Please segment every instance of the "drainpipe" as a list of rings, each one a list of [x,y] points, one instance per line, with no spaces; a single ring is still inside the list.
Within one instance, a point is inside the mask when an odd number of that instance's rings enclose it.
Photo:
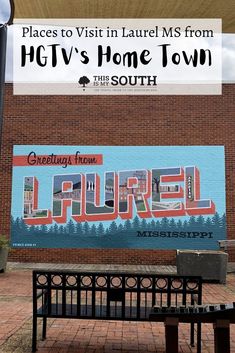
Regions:
[[[0,155],[1,153],[2,128],[3,122],[3,115],[4,95],[5,75],[6,58],[6,54],[7,34],[7,25],[5,24],[1,25],[0,23]]]
[[[8,22],[4,24],[0,24],[0,156],[1,154],[2,133],[3,120],[4,100],[4,96],[5,76],[6,58],[7,38],[7,26],[12,24],[13,23],[14,13],[14,4],[13,0],[9,0],[10,10],[10,16]]]

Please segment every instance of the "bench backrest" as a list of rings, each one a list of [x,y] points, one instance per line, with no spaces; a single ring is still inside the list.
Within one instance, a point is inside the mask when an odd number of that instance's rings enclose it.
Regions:
[[[111,319],[132,320],[148,320],[150,311],[154,305],[179,306],[192,305],[195,301],[200,305],[202,301],[202,282],[201,277],[189,276],[176,276],[152,274],[108,273],[75,272],[71,271],[42,271],[38,270],[33,272],[33,299],[34,311],[38,316],[91,318],[102,319],[107,318]]]

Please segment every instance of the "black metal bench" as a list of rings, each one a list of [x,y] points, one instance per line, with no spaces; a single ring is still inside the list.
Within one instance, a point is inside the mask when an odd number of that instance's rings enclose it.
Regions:
[[[231,304],[218,304],[196,305],[184,307],[172,307],[170,308],[162,306],[154,306],[151,311],[150,316],[150,321],[162,322],[165,317],[168,318],[165,331],[166,341],[169,345],[168,349],[170,353],[178,353],[178,322],[189,323],[209,323],[213,324],[214,330],[214,345],[216,353],[230,353],[230,324],[235,324],[235,302]]]
[[[189,276],[176,276],[162,275],[147,273],[140,273],[136,274],[127,272],[123,273],[115,272],[89,272],[64,270],[60,271],[35,270],[33,273],[33,326],[32,351],[36,352],[37,332],[37,318],[43,318],[42,338],[46,339],[46,332],[47,318],[59,318],[109,320],[149,321],[152,308],[156,305],[169,307],[174,306],[184,306],[197,304],[201,304],[202,300],[202,282],[201,277]],[[201,349],[201,324],[197,323],[197,351],[200,353]],[[191,345],[194,346],[194,325],[192,322],[191,327]]]

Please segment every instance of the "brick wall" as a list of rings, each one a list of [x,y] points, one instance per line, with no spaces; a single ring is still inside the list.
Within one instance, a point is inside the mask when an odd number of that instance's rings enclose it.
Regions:
[[[6,84],[5,103],[0,171],[0,232],[9,234],[11,189],[12,149],[13,144],[101,145],[225,145],[226,161],[226,198],[227,208],[228,238],[235,238],[235,179],[234,175],[235,163],[235,85],[231,84],[223,85],[223,96],[217,96],[53,96],[13,96],[11,84]],[[114,250],[44,249],[19,249],[11,251],[10,260],[19,261],[88,263],[173,264],[175,260],[175,251],[163,250]],[[230,252],[230,260],[235,260],[235,252]]]

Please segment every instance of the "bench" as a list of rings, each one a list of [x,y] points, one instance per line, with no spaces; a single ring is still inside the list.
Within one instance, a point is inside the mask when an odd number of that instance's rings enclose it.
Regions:
[[[150,320],[152,321],[161,322],[167,315],[168,324],[165,329],[166,341],[169,344],[169,353],[178,353],[178,322],[191,323],[209,323],[213,324],[214,332],[214,345],[216,353],[230,353],[230,324],[235,324],[235,302],[228,304],[218,304],[196,305],[184,307],[170,307],[172,308],[155,306],[151,309]]]
[[[229,249],[227,248],[234,247],[235,247],[235,239],[232,239],[228,240],[218,240],[218,242],[220,250],[226,251]]]
[[[91,272],[63,270],[59,271],[35,270],[33,273],[33,322],[32,345],[32,352],[35,352],[37,348],[37,319],[41,317],[43,322],[42,329],[42,339],[46,339],[47,318],[59,318],[109,320],[149,321],[152,308],[157,305],[161,307],[165,306],[169,307],[201,304],[202,300],[202,281],[201,277],[191,276],[163,275],[148,273],[124,273],[103,271]],[[201,324],[197,322],[197,352],[201,353]],[[190,344],[194,347],[194,322],[191,325],[191,337]],[[162,321],[165,323],[166,316]]]

